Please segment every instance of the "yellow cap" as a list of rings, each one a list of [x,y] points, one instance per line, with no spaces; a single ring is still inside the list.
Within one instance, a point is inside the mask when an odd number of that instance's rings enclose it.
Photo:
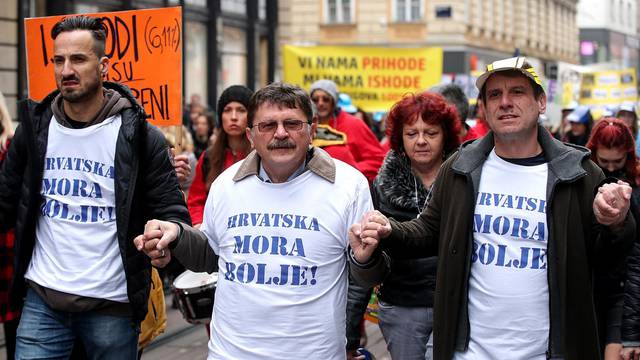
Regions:
[[[515,70],[520,72],[535,82],[544,93],[545,91],[540,80],[533,67],[527,62],[525,57],[515,57],[511,58],[496,61],[488,65],[485,72],[477,78],[476,85],[479,91],[481,91],[487,79],[495,72]]]

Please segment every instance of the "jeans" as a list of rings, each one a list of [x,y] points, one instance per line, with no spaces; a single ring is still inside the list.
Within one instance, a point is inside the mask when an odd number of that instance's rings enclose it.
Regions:
[[[427,347],[425,355],[425,360],[432,360],[434,359],[433,354],[433,334],[432,332],[427,343]]]
[[[425,360],[426,345],[432,330],[433,324],[433,308],[421,307],[405,307],[392,305],[379,300],[379,307],[378,311],[379,321],[379,326],[387,344],[387,348],[390,354],[392,359],[413,360]]]
[[[130,359],[135,360],[137,355],[138,328],[134,326],[130,317],[113,316],[100,314],[91,311],[78,313],[65,312],[52,309],[45,303],[35,291],[29,288],[17,332],[16,347],[16,359],[67,359],[70,355],[77,336],[83,343],[89,359]]]

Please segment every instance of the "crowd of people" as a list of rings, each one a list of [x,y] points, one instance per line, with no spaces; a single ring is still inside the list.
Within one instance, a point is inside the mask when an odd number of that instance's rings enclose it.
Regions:
[[[15,134],[2,96],[0,102],[0,318],[4,324],[8,356],[17,359],[46,358],[137,359],[141,354],[140,332],[149,333],[147,319],[158,310],[150,292],[157,284],[155,269],[172,268],[173,277],[185,270],[218,274],[208,340],[208,359],[366,359],[361,347],[361,322],[373,288],[378,295],[380,328],[392,359],[637,359],[640,355],[640,244],[637,240],[635,219],[640,219],[640,164],[637,153],[638,121],[634,104],[624,103],[595,120],[588,106],[568,106],[557,129],[547,129],[538,123],[547,106],[545,88],[524,56],[496,61],[477,79],[478,99],[472,110],[462,89],[450,84],[403,96],[387,113],[382,137],[376,120],[353,104],[331,79],[319,79],[306,91],[295,85],[275,82],[255,91],[239,84],[224,89],[213,111],[194,95],[183,116],[184,127],[178,134],[153,127],[127,86],[102,80],[109,68],[101,19],[76,15],[61,20],[52,30],[56,89],[41,102],[23,101],[18,106],[19,125]]]

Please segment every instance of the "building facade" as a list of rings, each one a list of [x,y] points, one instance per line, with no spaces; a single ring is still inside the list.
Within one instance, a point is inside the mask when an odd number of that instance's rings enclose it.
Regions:
[[[0,91],[5,97],[11,114],[15,119],[16,113],[16,103],[20,89],[25,86],[24,82],[26,78],[20,77],[19,60],[24,62],[24,55],[19,56],[19,49],[22,43],[19,39],[22,35],[22,27],[17,25],[22,21],[19,17],[19,8],[23,5],[24,1],[14,0],[0,2]]]
[[[191,95],[198,94],[207,103],[214,106],[221,91],[229,85],[242,84],[254,89],[273,81],[275,72],[277,16],[278,0],[89,0],[2,0],[0,4],[0,89],[7,99],[12,116],[16,115],[15,101],[26,97],[28,92],[24,46],[23,19],[30,17],[165,7],[170,6],[183,6],[183,95],[186,103]]]
[[[578,7],[578,23],[580,34],[580,64],[587,65],[597,63],[608,63],[615,67],[627,68],[631,67],[640,70],[639,52],[640,48],[640,39],[638,35],[638,0],[581,0]]]
[[[279,5],[280,28],[279,45],[335,45],[397,47],[431,46],[444,48],[443,73],[453,76],[468,74],[475,70],[480,70],[490,62],[516,54],[525,55],[532,59],[536,67],[541,66],[545,68],[558,61],[573,63],[579,62],[578,45],[578,29],[576,23],[577,0],[322,0],[280,0]]]

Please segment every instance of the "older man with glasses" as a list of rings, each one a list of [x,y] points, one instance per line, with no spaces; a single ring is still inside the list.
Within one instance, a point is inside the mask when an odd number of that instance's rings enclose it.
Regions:
[[[391,256],[408,258],[438,255],[438,263],[434,311],[434,358],[442,359],[600,359],[593,295],[592,275],[594,270],[623,260],[634,238],[635,221],[628,214],[631,190],[628,184],[620,181],[602,185],[604,174],[590,159],[590,153],[584,148],[566,145],[554,139],[547,130],[537,125],[538,116],[546,110],[546,96],[541,83],[532,66],[522,56],[494,62],[476,82],[480,95],[479,105],[483,107],[491,132],[483,138],[467,143],[444,163],[434,184],[433,197],[418,219],[402,223],[388,219],[378,212],[367,214],[362,224],[353,225],[350,237],[353,276],[365,283],[383,276],[387,264],[378,247]]]
[[[164,266],[173,255],[190,270],[211,272],[214,268],[214,251],[219,257],[218,263],[220,272],[215,298],[209,345],[209,359],[345,359],[345,318],[347,294],[347,255],[349,225],[359,219],[372,208],[367,179],[355,169],[338,160],[334,160],[324,151],[311,145],[316,126],[312,121],[312,106],[308,95],[299,87],[277,83],[257,91],[249,102],[247,135],[255,150],[242,161],[233,165],[218,177],[208,196],[202,226],[199,231],[179,222],[150,221],[143,234],[136,238],[136,246],[150,257],[154,266]]]

